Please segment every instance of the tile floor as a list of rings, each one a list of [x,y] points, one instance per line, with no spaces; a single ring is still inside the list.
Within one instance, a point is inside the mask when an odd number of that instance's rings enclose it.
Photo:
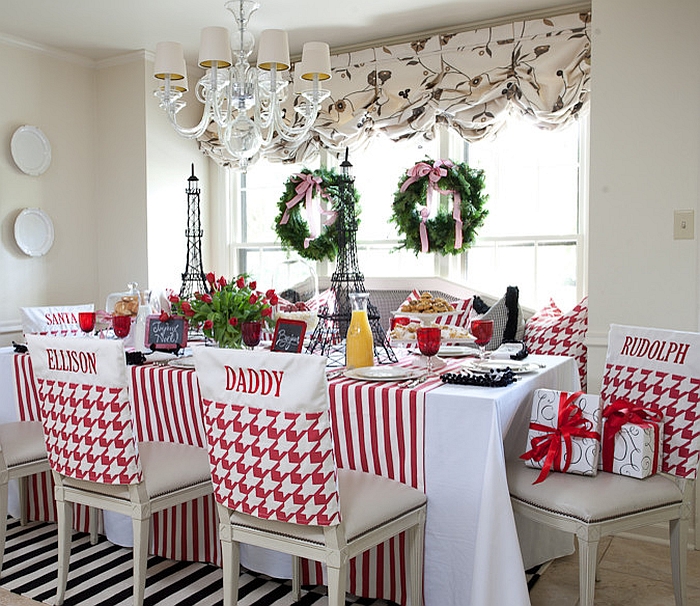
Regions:
[[[598,581],[595,590],[595,606],[675,606],[671,575],[670,552],[667,546],[615,537],[606,537],[600,542],[599,551]],[[532,606],[578,606],[578,553],[554,561],[543,574],[532,590],[530,596]],[[687,584],[687,606],[700,606],[700,551],[688,551]]]
[[[671,576],[669,548],[664,546],[617,537],[613,538],[607,537],[601,541],[599,556],[600,560],[599,571],[600,582],[596,583],[595,606],[675,606]],[[577,553],[551,563],[530,593],[532,606],[578,606],[578,568]],[[700,551],[688,551],[687,606],[700,605]],[[34,606],[40,603],[13,594],[0,587],[0,606]]]

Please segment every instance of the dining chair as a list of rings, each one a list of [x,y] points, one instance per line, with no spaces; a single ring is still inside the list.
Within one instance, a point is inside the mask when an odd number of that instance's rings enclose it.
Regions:
[[[237,604],[240,559],[239,543],[256,545],[292,555],[293,599],[300,599],[299,558],[306,558],[325,564],[330,606],[344,606],[349,559],[403,532],[410,550],[408,566],[410,606],[420,606],[422,602],[422,577],[426,498],[421,491],[385,477],[347,469],[337,469],[334,456],[325,357],[278,352],[196,348],[194,357],[200,388],[214,492],[218,512],[223,564],[224,606]]]
[[[507,471],[512,507],[517,514],[554,528],[576,534],[579,554],[579,602],[581,606],[593,606],[598,546],[601,537],[660,522],[668,522],[674,592],[676,606],[686,606],[687,537],[694,481],[697,469],[700,444],[700,334],[657,329],[612,325],[609,334],[605,371],[600,395],[604,406],[623,398],[645,407],[657,407],[663,415],[663,432],[661,472],[641,479],[600,471],[593,477],[551,472],[542,483],[533,484],[541,470],[528,467],[521,461],[509,461]]]
[[[19,421],[0,424],[0,572],[3,564],[7,525],[9,489],[8,482],[17,479],[19,487],[20,520],[22,525],[26,524],[28,517],[27,491],[28,485],[27,479],[32,475],[45,472],[50,470],[40,421]]]
[[[129,378],[123,343],[119,340],[87,339],[27,335],[27,342],[38,389],[42,424],[49,462],[54,475],[58,525],[58,581],[56,605],[62,604],[65,596],[70,555],[72,512],[75,503],[120,513],[131,517],[133,532],[133,605],[141,606],[144,600],[151,514],[213,493],[206,451],[194,446],[153,441],[136,442],[129,396]]]

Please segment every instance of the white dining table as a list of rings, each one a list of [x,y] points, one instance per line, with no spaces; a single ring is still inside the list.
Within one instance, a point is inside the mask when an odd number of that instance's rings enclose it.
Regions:
[[[505,452],[515,456],[524,451],[532,396],[535,389],[545,387],[576,392],[580,384],[574,360],[570,358],[530,355],[527,360],[543,364],[545,368],[537,372],[520,375],[517,383],[501,388],[443,385],[427,394],[425,416],[425,472],[429,511],[426,528],[425,606],[435,606],[469,604],[475,606],[498,605],[518,606],[530,604],[524,570],[532,565],[573,552],[573,538],[559,533],[552,535],[524,524],[517,530],[510,502],[505,469]],[[518,532],[523,540],[521,549]]]
[[[488,606],[492,605],[525,606],[530,604],[525,574],[526,567],[573,551],[573,539],[568,535],[549,536],[541,531],[516,524],[510,504],[505,467],[506,454],[516,456],[524,450],[532,396],[535,389],[542,387],[571,391],[579,390],[579,378],[573,358],[530,355],[527,360],[543,365],[538,371],[520,375],[515,383],[505,387],[495,388],[445,384],[425,392],[421,433],[414,437],[418,451],[415,464],[420,468],[412,482],[425,490],[428,500],[425,546],[424,591],[426,606]],[[251,569],[275,576],[287,576],[291,568],[286,558],[249,548],[242,553],[242,562]],[[19,419],[15,389],[0,389],[0,422]],[[12,348],[0,349],[0,381],[12,381]],[[108,538],[119,544],[128,544],[129,523],[117,523],[107,530]],[[14,516],[18,513],[16,499],[10,510]]]

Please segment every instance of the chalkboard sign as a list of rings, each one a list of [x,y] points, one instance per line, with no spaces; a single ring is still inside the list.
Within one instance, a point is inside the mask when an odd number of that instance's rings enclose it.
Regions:
[[[161,321],[159,315],[149,315],[147,319],[145,343],[151,350],[170,351],[176,353],[187,345],[188,322],[185,318],[172,317],[166,321]]]
[[[298,320],[279,318],[276,323],[271,347],[271,351],[293,352],[298,353],[302,351],[304,337],[306,329],[306,322]]]

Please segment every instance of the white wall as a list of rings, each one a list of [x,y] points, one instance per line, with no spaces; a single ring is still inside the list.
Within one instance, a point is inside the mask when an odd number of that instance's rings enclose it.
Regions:
[[[18,337],[19,307],[46,304],[68,304],[97,301],[97,258],[95,254],[97,215],[94,202],[96,180],[95,161],[95,70],[82,59],[0,41],[0,80],[3,84],[3,93],[0,97],[0,219],[2,227],[0,253],[0,346]],[[10,141],[15,129],[25,124],[39,127],[50,140],[53,162],[42,176],[29,176],[19,170],[11,157]],[[13,234],[14,220],[24,207],[39,207],[51,217],[55,231],[55,243],[47,255],[40,257],[27,257],[16,245]]]
[[[698,240],[674,240],[672,230],[674,209],[693,209],[698,214],[700,159],[700,38],[700,3],[695,0],[614,0],[593,0],[593,34],[590,166],[589,261],[589,389],[597,391],[602,378],[608,327],[612,323],[698,331]]]
[[[98,308],[102,310],[108,293],[126,290],[127,283],[134,281],[143,289],[148,282],[147,245],[147,182],[145,93],[143,83],[144,61],[141,54],[136,53],[113,65],[97,69],[97,130],[96,168],[98,177],[98,185],[95,195],[98,210],[96,228],[99,236],[97,248],[99,293]]]
[[[148,261],[149,285],[156,293],[168,288],[179,291],[187,261],[187,241],[185,233],[188,219],[188,198],[186,192],[193,163],[195,176],[199,179],[201,219],[204,233],[202,247],[204,251],[211,234],[207,224],[208,208],[214,194],[210,178],[210,171],[216,178],[217,166],[200,152],[195,141],[182,138],[175,132],[153,93],[157,85],[152,76],[152,61],[148,61],[143,75],[146,94],[145,104],[146,110],[147,185],[148,207],[147,213],[148,233]],[[202,106],[189,94],[187,107],[177,114],[178,123],[186,127],[196,124],[201,116]],[[196,72],[190,68],[189,79],[192,83],[196,82]],[[204,258],[204,272],[209,271]]]
[[[152,63],[143,50],[102,64],[10,39],[0,39],[0,79],[6,86],[0,98],[0,134],[4,141],[0,162],[0,219],[1,223],[0,270],[0,347],[20,338],[19,306],[92,302],[101,310],[109,293],[124,290],[128,281],[137,281],[142,288],[179,288],[186,261],[186,188],[192,162],[200,181],[204,207],[209,190],[210,163],[198,150],[196,142],[176,136],[153,96]],[[24,124],[39,126],[51,141],[53,159],[49,170],[38,178],[26,175],[15,166],[10,153],[10,140],[15,129]],[[41,207],[52,218],[55,229],[55,246],[43,257],[27,257],[14,242],[13,225],[18,212],[25,207]]]

